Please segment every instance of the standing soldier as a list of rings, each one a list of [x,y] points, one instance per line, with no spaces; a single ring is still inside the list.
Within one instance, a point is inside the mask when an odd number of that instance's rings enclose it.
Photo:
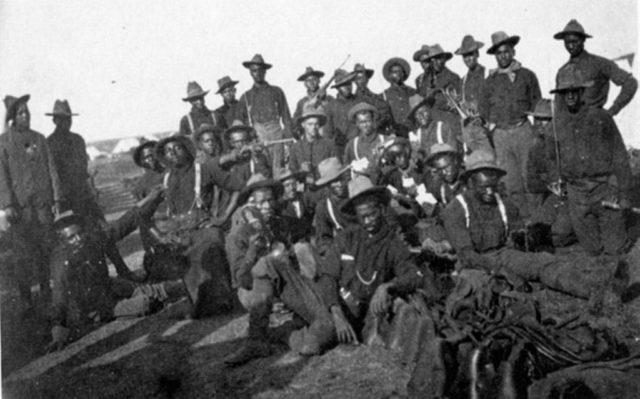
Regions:
[[[383,95],[390,107],[393,117],[396,122],[396,135],[403,137],[407,137],[409,131],[411,131],[413,126],[408,119],[409,110],[409,99],[412,95],[416,94],[416,90],[404,84],[410,75],[411,69],[409,63],[401,58],[395,57],[388,60],[383,67],[383,72],[384,78],[392,85],[384,91]]]
[[[363,64],[354,64],[353,74],[357,89],[355,94],[357,102],[365,102],[375,107],[377,111],[376,123],[380,131],[386,134],[394,133],[395,129],[395,120],[394,122],[390,106],[387,104],[382,95],[374,93],[368,88],[369,79],[374,75],[374,70],[366,68]]]
[[[254,86],[241,96],[237,117],[254,128],[261,142],[265,142],[287,138],[292,136],[292,121],[286,97],[281,88],[269,84],[265,79],[266,71],[273,66],[265,62],[261,54],[257,54],[249,61],[245,61],[242,65],[249,70],[254,82]],[[284,144],[276,144],[268,147],[273,173],[275,173],[284,166]]]
[[[435,107],[440,110],[449,112],[450,108],[442,91],[446,89],[452,89],[460,93],[461,78],[458,75],[446,67],[446,62],[454,56],[449,52],[445,52],[439,44],[435,44],[429,48],[429,52],[420,58],[421,62],[430,63],[430,72],[423,74],[417,87],[418,93],[425,97],[431,96],[435,98]]]
[[[343,158],[344,164],[348,165],[355,161],[363,163],[358,166],[354,165],[354,172],[365,173],[373,170],[379,156],[379,152],[385,140],[383,135],[378,133],[378,127],[376,123],[377,117],[377,109],[372,105],[364,102],[360,102],[349,111],[349,118],[357,127],[359,134],[347,143]]]
[[[9,234],[25,244],[25,253],[18,254],[20,267],[17,278],[21,297],[28,307],[32,306],[30,283],[32,273],[37,277],[41,289],[47,297],[50,293],[48,260],[53,243],[53,208],[59,209],[62,192],[53,160],[49,152],[45,137],[41,134],[30,129],[30,114],[27,103],[30,97],[28,94],[17,98],[9,95],[4,98],[7,130],[0,137],[0,210],[3,210],[10,224]]]
[[[303,137],[291,146],[290,168],[294,172],[302,171],[308,173],[313,182],[317,174],[317,165],[323,160],[337,155],[334,143],[331,140],[321,137],[319,132],[321,127],[325,125],[327,118],[325,114],[321,111],[313,108],[305,108],[297,122],[303,127],[304,133]]]
[[[491,70],[485,84],[485,90],[480,102],[480,117],[493,128],[493,141],[499,166],[507,172],[504,181],[507,192],[520,210],[521,214],[526,219],[530,214],[529,208],[537,204],[527,204],[531,201],[526,188],[526,163],[529,152],[534,143],[534,136],[532,127],[527,118],[526,111],[533,111],[535,106],[541,97],[540,87],[535,73],[524,67],[514,58],[515,52],[515,46],[520,40],[520,36],[509,36],[505,32],[499,31],[491,35],[492,45],[486,53],[495,55],[498,64],[498,68]]]
[[[315,70],[311,67],[307,67],[304,73],[296,79],[300,82],[303,82],[307,90],[307,95],[298,101],[293,117],[297,121],[303,113],[305,107],[320,108],[325,112],[326,112],[329,102],[333,101],[333,98],[325,93],[320,86],[320,80],[325,74],[321,71]],[[320,135],[324,138],[333,140],[333,128],[328,119],[329,124],[323,125],[320,130]],[[300,131],[301,134],[305,133]]]
[[[478,63],[479,51],[484,45],[484,43],[477,41],[470,35],[465,35],[460,46],[455,52],[456,55],[462,56],[464,62],[468,69],[468,71],[462,79],[461,90],[461,99],[468,109],[477,112],[479,100],[483,89],[486,75],[486,68]]]
[[[555,33],[554,39],[563,40],[570,57],[568,64],[575,64],[587,81],[592,81],[593,85],[585,90],[583,100],[586,105],[601,108],[606,104],[608,95],[610,81],[621,87],[621,91],[608,111],[613,117],[633,99],[638,87],[638,82],[631,74],[619,68],[614,62],[599,56],[588,53],[584,48],[585,39],[593,37],[585,33],[584,29],[578,21],[571,19],[562,32]],[[559,70],[556,80],[561,76]]]
[[[224,120],[224,126],[230,126],[232,122],[236,119],[237,111],[240,102],[236,98],[236,86],[239,82],[232,80],[229,76],[225,76],[217,81],[219,87],[217,92],[223,99],[223,104],[214,111],[218,120]]]
[[[423,71],[416,79],[415,84],[417,91],[424,97],[425,89],[428,81],[428,77],[433,74],[431,63],[428,57],[430,49],[429,45],[424,44],[420,49],[415,52],[413,56],[413,60],[420,63]]]
[[[52,112],[45,114],[53,117],[53,121],[56,126],[55,130],[46,140],[61,184],[62,196],[65,200],[61,210],[69,209],[86,220],[91,221],[104,220],[104,215],[98,204],[91,186],[88,171],[88,160],[85,142],[81,135],[69,131],[72,125],[72,116],[78,115],[72,113],[67,100],[56,100]]]
[[[180,119],[179,132],[180,134],[192,137],[201,125],[206,123],[211,125],[224,127],[224,121],[217,117],[215,113],[207,108],[205,104],[205,97],[209,91],[204,91],[200,85],[194,81],[188,82],[187,91],[187,96],[182,100],[190,103],[192,106],[191,110],[184,116]]]
[[[339,157],[343,156],[345,147],[348,141],[357,135],[357,130],[354,124],[349,120],[348,115],[350,109],[357,104],[357,100],[353,92],[353,83],[354,75],[342,69],[338,69],[335,73],[336,77],[334,87],[338,92],[336,99],[328,104],[327,115],[331,122],[334,128],[334,141]]]

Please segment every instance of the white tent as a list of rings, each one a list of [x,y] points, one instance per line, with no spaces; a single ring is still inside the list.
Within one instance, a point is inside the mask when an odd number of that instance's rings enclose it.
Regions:
[[[107,155],[107,154],[101,151],[94,146],[90,146],[86,148],[86,152],[90,160],[93,160]]]
[[[112,151],[113,154],[117,154],[126,153],[130,151],[138,146],[139,146],[140,142],[137,138],[127,138],[119,141],[116,145]]]

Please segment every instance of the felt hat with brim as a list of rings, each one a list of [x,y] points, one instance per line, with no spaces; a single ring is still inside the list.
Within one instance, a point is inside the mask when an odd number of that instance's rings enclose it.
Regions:
[[[224,133],[225,137],[230,137],[230,135],[236,132],[243,132],[249,135],[251,135],[254,129],[250,126],[244,124],[242,121],[238,120],[234,120],[232,123],[231,127],[228,128]]]
[[[425,161],[427,165],[431,165],[436,159],[442,156],[447,155],[460,158],[461,154],[452,146],[446,143],[436,143],[431,146],[429,151],[429,155]]]
[[[288,168],[283,168],[278,171],[278,172],[275,177],[276,181],[283,182],[288,179],[293,178],[298,181],[302,180],[307,174],[307,172],[300,170],[302,171],[295,171],[295,172]]]
[[[431,45],[429,53],[427,57],[423,57],[422,60],[427,60],[432,59],[438,57],[443,57],[446,59],[444,60],[449,60],[453,57],[452,53],[444,51],[440,45],[436,44],[432,46]]]
[[[53,111],[50,113],[45,113],[45,115],[50,116],[76,116],[79,114],[73,113],[72,114],[69,104],[67,100],[56,100],[54,103]]]
[[[575,19],[571,19],[562,31],[559,32],[554,35],[554,39],[561,40],[565,38],[566,36],[571,34],[581,36],[584,38],[592,38],[592,36],[586,33],[582,25]]]
[[[261,54],[255,54],[251,60],[243,62],[242,64],[245,68],[249,68],[253,65],[261,66],[265,69],[269,69],[273,66],[272,65],[265,62]]]
[[[3,100],[5,105],[6,111],[6,119],[10,118],[14,116],[15,111],[20,104],[25,103],[30,99],[30,95],[27,94],[19,97],[15,97],[10,95],[5,96]]]
[[[348,120],[353,121],[354,121],[355,117],[358,113],[365,112],[371,112],[375,115],[373,116],[377,118],[378,112],[377,108],[370,104],[365,102],[360,102],[351,108],[348,112]]]
[[[432,108],[435,103],[435,98],[430,96],[425,98],[418,94],[413,94],[409,99],[409,106],[410,110],[407,117],[411,120],[413,120],[416,111],[425,104],[428,108]]]
[[[297,123],[301,123],[307,119],[314,117],[318,119],[320,126],[324,126],[327,121],[327,117],[325,113],[321,108],[317,108],[309,106],[304,106],[302,115],[298,118]]]
[[[496,173],[500,176],[507,174],[505,170],[497,166],[496,156],[491,151],[480,149],[474,151],[469,155],[467,157],[465,163],[465,170],[461,175],[461,179],[466,179],[472,175],[480,171],[492,171]]]
[[[348,186],[349,198],[340,209],[345,214],[355,215],[355,206],[366,198],[372,197],[377,199],[382,205],[388,205],[391,198],[391,194],[387,188],[383,186],[374,186],[372,182],[367,176],[358,175],[350,181]]]
[[[332,88],[337,88],[344,85],[351,84],[355,78],[355,74],[354,73],[350,73],[346,71],[343,69],[337,69],[335,72],[335,82]]]
[[[396,65],[401,67],[403,70],[405,75],[403,81],[404,81],[409,77],[411,72],[411,68],[408,62],[402,58],[398,57],[394,57],[385,62],[383,69],[383,75],[385,79],[390,82],[390,78],[391,68]]]
[[[370,78],[374,75],[374,71],[375,70],[366,68],[364,64],[356,63],[354,66],[353,72],[354,74],[361,73],[366,73],[364,74],[368,77],[366,78]]]
[[[556,88],[550,91],[550,93],[560,93],[569,90],[585,88],[591,87],[593,85],[593,81],[586,81],[581,71],[573,64],[568,64],[559,70],[556,81]]]
[[[247,182],[245,187],[241,191],[238,197],[238,205],[242,205],[245,204],[253,192],[259,189],[267,188],[271,188],[274,192],[275,199],[278,199],[281,195],[283,191],[283,187],[280,181],[274,179],[270,179],[259,173],[258,173],[251,176]]]
[[[319,177],[315,182],[315,186],[322,186],[330,183],[336,180],[342,176],[345,172],[349,170],[349,167],[344,167],[341,161],[336,157],[332,157],[323,160],[317,166]]]
[[[409,148],[410,148],[410,142],[407,138],[401,137],[392,137],[390,138],[384,142],[382,152],[382,156],[384,157],[388,152],[390,150],[394,147],[399,146],[405,146]]]
[[[472,35],[464,35],[461,45],[455,52],[456,55],[464,55],[478,50],[484,46],[483,42],[476,41]]]
[[[55,231],[59,231],[67,227],[74,225],[83,226],[84,220],[80,215],[76,214],[71,210],[66,211],[61,213],[55,217],[53,224],[53,228]]]
[[[223,130],[219,127],[208,124],[204,124],[200,125],[193,137],[193,141],[197,142],[199,141],[201,136],[206,133],[212,133],[216,136],[218,136],[222,134]]]
[[[224,76],[223,78],[217,80],[218,87],[217,94],[221,94],[226,88],[234,86],[239,83],[238,82],[233,80],[228,76]]]
[[[132,157],[135,164],[140,167],[143,167],[142,162],[142,153],[144,149],[149,148],[153,149],[158,143],[158,142],[154,140],[150,140],[144,142],[137,147],[136,148],[133,153]]]
[[[193,81],[189,81],[187,87],[187,96],[182,99],[182,100],[186,102],[191,101],[198,98],[204,97],[210,91],[204,91],[200,85],[197,82]]]
[[[325,74],[324,72],[318,70],[314,70],[312,67],[308,66],[303,74],[299,76],[297,80],[303,82],[310,76],[314,76],[318,78],[322,78]]]
[[[423,44],[420,49],[413,53],[413,60],[417,62],[421,62],[424,57],[429,55],[430,47],[429,45]]]
[[[499,31],[491,34],[492,45],[487,51],[488,54],[494,54],[500,46],[504,44],[508,44],[514,47],[520,41],[520,37],[516,35],[510,36],[503,31]]]
[[[535,118],[546,118],[551,119],[553,116],[551,107],[552,107],[551,100],[547,99],[540,99],[537,103],[535,107],[533,112],[527,111],[526,114]]]
[[[164,148],[168,143],[172,142],[176,142],[181,143],[187,152],[191,157],[194,161],[196,154],[196,150],[195,146],[193,142],[189,137],[182,135],[174,135],[165,138],[161,140],[156,144],[155,149],[156,158],[164,165],[171,164],[166,158],[164,154]]]

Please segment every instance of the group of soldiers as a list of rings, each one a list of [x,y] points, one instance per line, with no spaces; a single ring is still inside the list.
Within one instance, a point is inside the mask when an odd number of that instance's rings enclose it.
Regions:
[[[208,91],[189,81],[185,100],[192,108],[180,121],[178,133],[157,142],[148,140],[135,149],[132,160],[144,171],[134,191],[139,203],[118,219],[107,224],[89,183],[84,141],[70,130],[73,113],[66,101],[56,101],[52,114],[56,130],[47,138],[29,129],[28,97],[5,97],[7,130],[0,137],[0,202],[3,246],[9,250],[22,299],[31,304],[30,272],[35,272],[45,297],[51,295],[52,348],[64,347],[77,324],[103,322],[115,316],[147,314],[172,298],[188,296],[194,318],[230,311],[237,301],[249,312],[248,340],[224,361],[233,366],[270,354],[272,339],[283,339],[300,355],[316,355],[338,343],[369,342],[379,320],[398,310],[398,300],[429,288],[435,262],[452,263],[449,274],[460,280],[475,279],[476,273],[507,275],[514,287],[531,282],[587,300],[596,291],[606,289],[614,274],[583,275],[580,264],[553,255],[553,248],[577,243],[591,256],[624,254],[632,245],[625,226],[625,210],[630,209],[631,174],[626,149],[613,117],[634,97],[638,81],[609,61],[583,49],[588,33],[573,19],[554,38],[563,42],[571,58],[558,71],[552,100],[542,98],[536,75],[513,57],[521,38],[496,31],[486,52],[496,57],[497,67],[489,71],[477,62],[484,44],[467,34],[456,51],[469,69],[462,79],[445,65],[454,56],[439,45],[422,45],[412,57],[424,69],[413,87],[406,84],[412,68],[404,58],[394,57],[385,62],[381,72],[391,85],[380,95],[367,88],[374,71],[359,63],[350,72],[339,68],[325,85],[319,84],[325,73],[308,66],[298,79],[308,89],[291,116],[284,92],[264,79],[271,66],[258,54],[244,64],[255,84],[237,100],[236,81],[226,75],[217,82],[223,105],[212,111],[204,104]],[[146,259],[142,270],[131,271],[118,252],[117,241],[139,228]],[[284,339],[269,327],[276,302],[293,312],[292,327]],[[622,87],[612,106],[605,110],[610,82]],[[108,277],[107,258],[114,264],[119,277]],[[534,236],[547,244],[546,251],[536,252]],[[335,98],[328,94],[329,87],[338,91]]]

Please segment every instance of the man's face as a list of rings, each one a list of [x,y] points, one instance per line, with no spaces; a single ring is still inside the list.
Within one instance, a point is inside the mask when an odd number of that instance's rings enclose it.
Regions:
[[[307,140],[311,141],[316,139],[319,137],[320,123],[319,118],[315,117],[309,117],[304,120],[301,124],[305,132],[305,137],[306,135]]]
[[[406,80],[405,72],[403,68],[399,65],[394,65],[390,68],[389,73],[389,77],[392,83],[396,84],[400,84]]]
[[[246,132],[242,131],[238,131],[231,134],[230,133],[229,142],[230,146],[234,149],[239,150],[244,146],[248,144],[249,142],[248,134]]]
[[[307,77],[304,83],[305,86],[310,93],[314,93],[319,89],[319,85],[320,79],[316,76],[310,75],[312,76]]]
[[[356,73],[355,80],[354,80],[358,88],[366,88],[368,84],[369,79],[365,71],[361,71]]]
[[[199,140],[199,145],[200,149],[210,156],[214,156],[218,151],[218,147],[216,138],[214,132],[207,132],[200,135]]]
[[[28,107],[26,103],[23,103],[18,106],[16,113],[15,122],[16,127],[21,128],[28,129],[30,126],[30,113]]]
[[[274,217],[275,213],[275,207],[276,199],[272,189],[271,188],[257,189],[252,195],[253,199],[253,203],[260,213],[263,219],[263,220],[267,221]]]
[[[425,72],[428,72],[431,67],[431,59],[429,59],[425,56],[421,58],[420,63],[422,67]]]
[[[513,47],[507,44],[503,44],[497,48],[495,55],[499,68],[506,68],[510,66],[514,59],[515,51]]]
[[[361,134],[365,136],[371,135],[374,131],[374,125],[373,116],[371,112],[359,112],[355,117],[355,122],[356,126]]]
[[[458,179],[460,167],[460,164],[456,158],[450,154],[443,154],[432,161],[431,165],[437,175],[448,184],[454,184]]]
[[[535,117],[534,118],[534,127],[538,128],[542,128],[546,126],[551,122],[551,118]]]
[[[205,104],[204,96],[200,96],[202,97],[197,97],[190,100],[190,102],[195,109],[199,109],[199,110],[204,108]]]
[[[410,155],[410,148],[404,145],[395,145],[387,150],[389,156],[392,161],[393,159],[393,165],[399,169],[404,170],[409,167]]]
[[[427,105],[423,105],[418,108],[414,114],[415,119],[419,126],[422,127],[426,127],[431,121],[431,110]]]
[[[499,178],[498,174],[496,172],[488,170],[480,170],[470,177],[471,189],[478,200],[486,204],[496,204],[496,196]]]
[[[352,83],[348,83],[338,87],[338,92],[344,97],[349,98],[352,96],[353,92],[353,88]]]
[[[581,105],[581,100],[584,89],[570,89],[562,92],[562,96],[570,112],[575,113],[580,109]]]
[[[167,160],[172,164],[176,166],[185,166],[188,162],[188,154],[182,143],[175,141],[171,141],[164,146],[164,155]]]
[[[250,70],[250,74],[255,83],[259,84],[264,83],[266,74],[266,70],[263,66],[257,65],[251,65],[249,69]]]
[[[63,243],[71,249],[73,253],[79,252],[85,240],[85,235],[83,230],[78,224],[74,224],[59,230],[59,235]]]
[[[71,128],[72,124],[72,118],[69,116],[65,116],[55,115],[57,116],[53,116],[53,122],[59,129],[63,131],[67,131]]]
[[[439,73],[444,69],[446,61],[446,55],[442,54],[433,58],[432,59],[432,64],[433,68],[436,73]]]
[[[463,54],[463,60],[466,66],[471,70],[473,70],[478,64],[478,60],[479,54],[478,50],[476,50],[471,52]]]
[[[578,56],[584,50],[584,46],[585,38],[580,35],[573,34],[569,34],[564,37],[564,42],[565,48],[572,57]]]
[[[297,180],[292,177],[287,179],[282,182],[284,188],[283,195],[283,199],[288,200],[290,200],[294,198],[296,193],[297,185]]]
[[[230,86],[226,88],[221,92],[221,95],[226,103],[229,103],[235,101],[236,91],[236,90],[235,86]]]
[[[348,177],[345,173],[337,179],[329,184],[329,189],[331,193],[338,198],[348,198],[348,187],[347,183]]]
[[[382,226],[382,208],[377,199],[372,197],[356,205],[355,208],[356,213],[359,224],[370,234],[374,234],[378,232]]]
[[[144,168],[148,169],[153,170],[157,169],[158,165],[158,161],[155,157],[155,154],[152,147],[145,147],[140,154],[140,162]]]

